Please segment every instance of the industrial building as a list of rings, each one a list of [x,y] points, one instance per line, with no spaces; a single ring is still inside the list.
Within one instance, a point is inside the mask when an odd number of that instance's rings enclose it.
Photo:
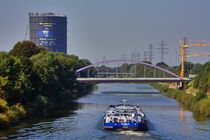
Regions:
[[[67,53],[67,17],[64,15],[57,14],[53,13],[29,13],[29,34],[30,40],[34,42],[36,45],[45,47],[49,50],[55,52],[62,52]]]

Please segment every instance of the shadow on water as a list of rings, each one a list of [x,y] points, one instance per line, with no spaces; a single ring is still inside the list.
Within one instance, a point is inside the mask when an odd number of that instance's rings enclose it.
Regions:
[[[129,94],[127,95],[134,94],[146,94],[144,95],[149,94],[161,94],[161,92],[133,92],[119,91],[104,91],[100,93],[107,94]]]
[[[209,118],[207,117],[203,114],[197,112],[193,112],[193,117],[196,121],[203,122],[209,121]]]
[[[50,111],[46,114],[40,114],[38,113],[31,116],[23,121],[22,121],[19,123],[15,124],[8,129],[2,130],[0,132],[0,140],[3,139],[15,139],[19,137],[19,130],[22,130],[20,129],[25,128],[24,130],[27,131],[34,131],[30,129],[31,128],[35,126],[37,125],[35,124],[42,125],[48,124],[48,122],[52,122],[58,118],[70,116],[68,115],[71,115],[75,113],[73,112],[79,108],[79,104],[76,102],[72,102],[70,105],[65,108],[59,109],[61,108],[56,108]],[[40,129],[46,129],[44,127]],[[29,129],[27,130],[28,127]]]

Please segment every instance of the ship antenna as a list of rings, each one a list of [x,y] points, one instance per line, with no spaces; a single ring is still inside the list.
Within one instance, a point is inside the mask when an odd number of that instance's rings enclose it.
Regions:
[[[121,100],[123,103],[125,107],[125,103],[128,101],[126,100]]]

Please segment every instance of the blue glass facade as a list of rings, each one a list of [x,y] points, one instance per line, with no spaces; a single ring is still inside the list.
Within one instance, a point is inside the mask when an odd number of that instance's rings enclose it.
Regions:
[[[63,15],[59,15],[54,13],[29,13],[29,28],[30,40],[34,42],[36,45],[45,47],[49,50],[55,52],[62,52],[67,53],[67,17]]]

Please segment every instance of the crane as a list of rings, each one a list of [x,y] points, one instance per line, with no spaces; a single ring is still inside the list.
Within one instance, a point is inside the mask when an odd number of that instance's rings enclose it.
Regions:
[[[187,58],[200,56],[210,56],[210,53],[205,53],[207,54],[192,54],[186,55]]]
[[[196,43],[188,43],[185,37],[184,39],[180,41],[181,55],[181,70],[180,74],[181,78],[184,78],[185,76],[184,71],[185,73],[184,61],[185,63],[185,55],[186,57],[201,56],[210,56],[210,54],[194,54],[186,55],[186,48],[197,47],[210,47],[210,43],[200,43],[202,42]]]

